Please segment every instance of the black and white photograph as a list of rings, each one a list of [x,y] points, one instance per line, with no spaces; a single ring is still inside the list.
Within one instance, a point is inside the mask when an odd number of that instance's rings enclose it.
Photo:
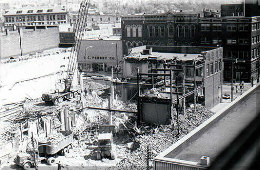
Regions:
[[[260,0],[0,0],[0,170],[160,170],[260,170]]]

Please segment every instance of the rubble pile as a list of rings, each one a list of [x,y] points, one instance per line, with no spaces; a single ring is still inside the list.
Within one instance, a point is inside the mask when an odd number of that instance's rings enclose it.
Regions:
[[[185,115],[181,115],[179,116],[180,124],[180,129],[182,134],[187,134],[192,130],[201,124],[210,117],[214,114],[214,113],[210,111],[203,106],[199,104],[197,104],[196,107],[196,112],[194,115],[194,107],[192,110],[191,108],[187,109]]]
[[[209,111],[204,107],[200,105],[196,105],[196,113],[193,112],[193,109],[187,109],[186,114],[184,115],[179,115],[179,125],[180,123],[179,131],[180,129],[178,137],[176,119],[174,125],[164,125],[156,127],[141,127],[136,130],[140,134],[137,133],[134,140],[133,144],[132,149],[127,149],[126,150],[127,146],[123,147],[118,147],[119,157],[122,157],[122,160],[117,166],[118,169],[144,169],[147,163],[147,146],[149,147],[150,157],[151,159],[158,155],[158,154],[166,149],[178,140],[198,126],[214,114]],[[120,153],[124,153],[121,156]]]

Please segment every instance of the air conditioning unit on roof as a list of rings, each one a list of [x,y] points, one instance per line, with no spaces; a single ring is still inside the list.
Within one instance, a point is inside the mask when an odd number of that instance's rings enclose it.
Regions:
[[[210,157],[206,156],[202,156],[200,160],[200,164],[204,166],[209,166],[210,164]]]

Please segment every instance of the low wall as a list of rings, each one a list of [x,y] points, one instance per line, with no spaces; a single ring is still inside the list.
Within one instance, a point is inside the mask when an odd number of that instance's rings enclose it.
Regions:
[[[59,43],[59,31],[57,27],[51,27],[53,28],[39,29],[34,30],[32,29],[22,29],[20,35],[18,31],[11,31],[6,35],[0,35],[0,58],[7,58],[12,56],[16,56],[27,54],[34,52],[58,47]]]
[[[224,107],[220,110],[214,115],[203,123],[188,134],[174,144],[156,157],[154,161],[155,161],[155,165],[157,164],[161,164],[163,161],[166,167],[166,164],[181,164],[186,167],[190,167],[191,166],[200,168],[204,168],[205,167],[198,166],[193,162],[175,159],[171,158],[167,158],[167,155],[171,153],[171,155],[176,155],[182,150],[186,148],[191,143],[197,139],[206,131],[211,127],[218,121],[228,114],[230,110],[234,109],[237,105],[241,104],[249,95],[255,92],[260,86],[260,84],[258,84],[246,92],[231,103],[225,107]],[[154,168],[156,169],[163,169],[162,165],[161,168]]]

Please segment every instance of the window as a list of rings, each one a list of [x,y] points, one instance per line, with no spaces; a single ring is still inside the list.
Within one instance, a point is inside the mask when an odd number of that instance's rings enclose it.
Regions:
[[[196,28],[194,25],[192,25],[190,31],[191,31],[190,34],[191,32],[191,37],[194,37],[195,36]]]
[[[249,27],[249,25],[247,24],[240,24],[238,25],[239,31],[248,31]]]
[[[207,71],[207,76],[210,76],[210,64],[207,64],[207,68],[206,73]]]
[[[227,39],[227,44],[236,44],[238,42],[234,39]]]
[[[215,61],[215,72],[218,72],[218,61]]]
[[[138,37],[142,37],[142,26],[138,26]]]
[[[210,44],[210,42],[208,38],[206,37],[202,37],[201,40],[201,44]]]
[[[210,31],[210,24],[201,24],[201,31]]]
[[[161,37],[164,37],[165,35],[165,27],[163,25],[161,28]]]
[[[174,27],[171,25],[168,29],[168,34],[171,38],[174,34]]]
[[[252,31],[255,31],[256,29],[256,24],[252,24]]]
[[[155,37],[158,37],[159,35],[159,27],[157,26],[155,26]]]
[[[222,60],[220,58],[219,63],[219,71],[223,70],[222,69]]]
[[[189,28],[190,27],[186,26],[184,28],[184,37],[187,37],[188,39],[189,35]]]
[[[132,37],[136,37],[136,33],[137,33],[135,25],[133,28],[132,26]]]
[[[100,21],[102,21],[102,18],[100,18]]]
[[[177,34],[179,38],[180,36],[180,26],[177,26]]]
[[[15,13],[19,14],[23,12],[22,11],[20,10]]]
[[[131,32],[130,34],[131,28],[129,27],[130,26],[126,27],[127,37],[131,37]]]
[[[37,10],[37,13],[42,13],[44,11],[42,10]]]
[[[248,39],[241,38],[240,40],[239,38],[239,44],[244,45],[248,44],[249,43]]]
[[[53,12],[53,9],[48,9],[47,12]]]
[[[148,26],[149,31],[148,29],[149,35],[151,38],[153,34],[153,29],[151,25],[149,28]]]
[[[33,13],[33,10],[28,10],[27,13]]]
[[[213,31],[222,31],[222,24],[214,24],[212,25],[213,27]]]
[[[211,63],[210,66],[210,74],[214,74],[213,65],[213,63]]]
[[[227,26],[227,31],[236,31],[237,30],[237,26],[234,24],[230,24],[228,25]]]
[[[213,38],[212,43],[213,44],[218,44],[222,43],[222,41],[218,36],[217,38]]]

